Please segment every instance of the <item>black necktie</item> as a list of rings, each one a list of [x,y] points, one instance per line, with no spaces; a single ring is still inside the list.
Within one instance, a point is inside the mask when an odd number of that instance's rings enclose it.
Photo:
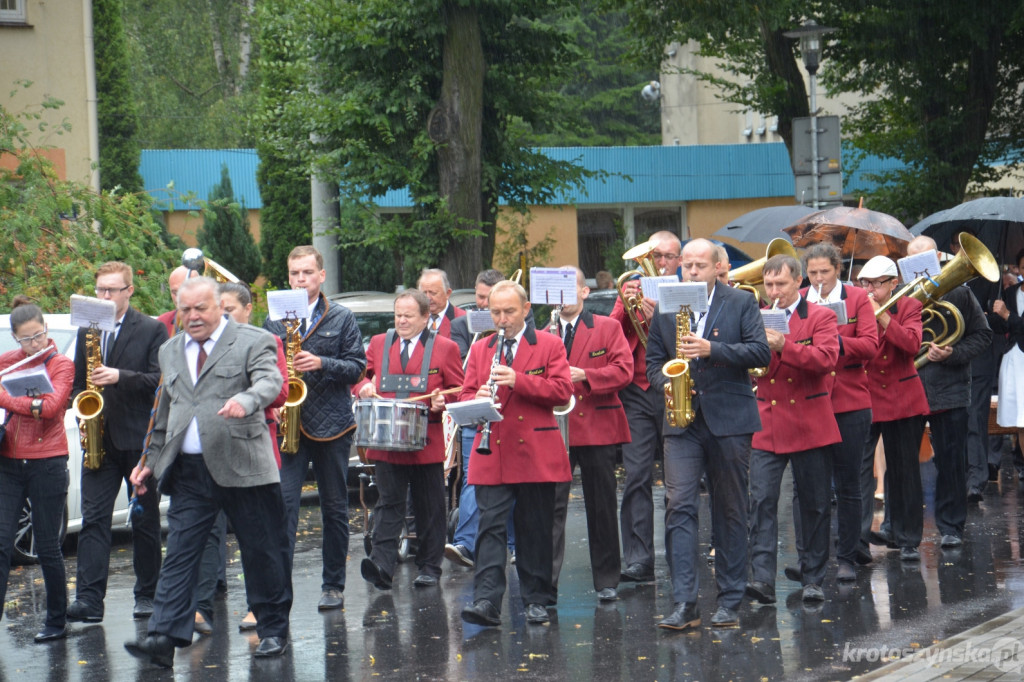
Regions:
[[[410,340],[402,340],[403,346],[401,354],[401,362],[403,371],[405,371],[406,367],[411,355],[410,348]]]
[[[116,339],[117,331],[122,324],[118,321],[115,325],[115,330],[112,332],[104,332],[102,342],[102,359],[104,364],[107,364],[110,351]]]
[[[515,342],[515,338],[505,339],[505,358],[507,366],[511,366],[514,358],[513,349]]]
[[[566,350],[566,357],[568,358],[570,354],[574,338],[574,332],[575,326],[571,324],[566,324],[564,335],[564,343]]]

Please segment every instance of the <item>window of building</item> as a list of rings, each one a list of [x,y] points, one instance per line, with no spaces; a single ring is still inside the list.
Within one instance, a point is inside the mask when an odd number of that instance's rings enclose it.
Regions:
[[[25,6],[26,0],[0,0],[0,23],[25,23],[26,19],[26,15]]]
[[[579,266],[587,277],[593,277],[598,270],[607,269],[606,260],[610,253],[612,260],[620,256],[622,251],[623,218],[622,209],[577,209],[577,226]],[[612,253],[616,248],[619,253]],[[615,270],[621,270],[621,266]]]
[[[680,209],[676,207],[665,208],[635,209],[634,216],[635,233],[639,239],[660,231],[667,231],[684,238],[682,231],[682,218]]]

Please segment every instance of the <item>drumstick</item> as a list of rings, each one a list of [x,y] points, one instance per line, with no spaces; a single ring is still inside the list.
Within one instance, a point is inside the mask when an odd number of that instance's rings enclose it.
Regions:
[[[431,393],[415,397],[407,398],[402,400],[409,402],[423,400],[431,398],[435,394]],[[463,387],[454,387],[441,391],[438,395],[445,395],[453,393],[457,391],[461,391]]]

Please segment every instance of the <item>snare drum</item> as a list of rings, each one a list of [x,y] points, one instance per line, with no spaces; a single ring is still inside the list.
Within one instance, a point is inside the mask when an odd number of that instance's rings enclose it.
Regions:
[[[357,446],[372,449],[394,451],[420,451],[426,446],[428,422],[428,406],[422,402],[413,402],[390,399],[361,399],[353,403],[353,409],[357,426],[354,439]]]

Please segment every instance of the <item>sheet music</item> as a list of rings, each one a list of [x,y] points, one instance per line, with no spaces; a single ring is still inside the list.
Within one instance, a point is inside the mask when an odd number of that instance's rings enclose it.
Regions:
[[[286,289],[286,290],[267,291],[268,311],[268,317],[273,320],[280,320],[289,317],[299,319],[307,318],[309,309],[308,294],[305,289]]]
[[[848,323],[847,309],[845,300],[839,300],[839,301],[827,303],[816,303],[820,306],[832,310],[837,316],[837,325],[843,325]]]
[[[470,333],[475,334],[495,330],[494,322],[489,310],[474,310],[467,312],[467,323]]]
[[[530,268],[530,299],[531,303],[543,305],[571,305],[577,303],[576,272],[571,268]]]
[[[773,329],[787,335],[790,331],[788,321],[788,317],[785,309],[778,309],[774,310],[766,309],[762,309],[761,312],[764,324],[766,329]]]
[[[74,294],[70,299],[70,320],[71,324],[79,327],[88,328],[95,325],[100,331],[114,331],[116,323],[116,304],[111,300],[106,300]]]
[[[474,426],[484,422],[495,422],[503,420],[503,415],[496,410],[490,398],[478,398],[465,401],[450,403],[446,404],[446,409],[460,426]]]
[[[689,306],[692,313],[706,313],[708,309],[708,288],[705,282],[673,282],[671,283],[663,283],[658,286],[658,301],[659,309],[662,314],[670,314],[675,315],[684,306]]]
[[[672,284],[680,282],[676,275],[664,275],[655,277],[641,277],[640,281],[642,293],[644,297],[653,300],[659,300],[658,287],[662,284]]]
[[[0,378],[0,383],[7,392],[13,397],[36,397],[46,394],[53,393],[54,389],[45,366],[40,365],[34,368],[11,372]]]
[[[903,283],[908,283],[919,276],[926,275],[932,278],[936,278],[942,270],[938,258],[938,253],[934,250],[930,250],[901,258],[897,262]]]

